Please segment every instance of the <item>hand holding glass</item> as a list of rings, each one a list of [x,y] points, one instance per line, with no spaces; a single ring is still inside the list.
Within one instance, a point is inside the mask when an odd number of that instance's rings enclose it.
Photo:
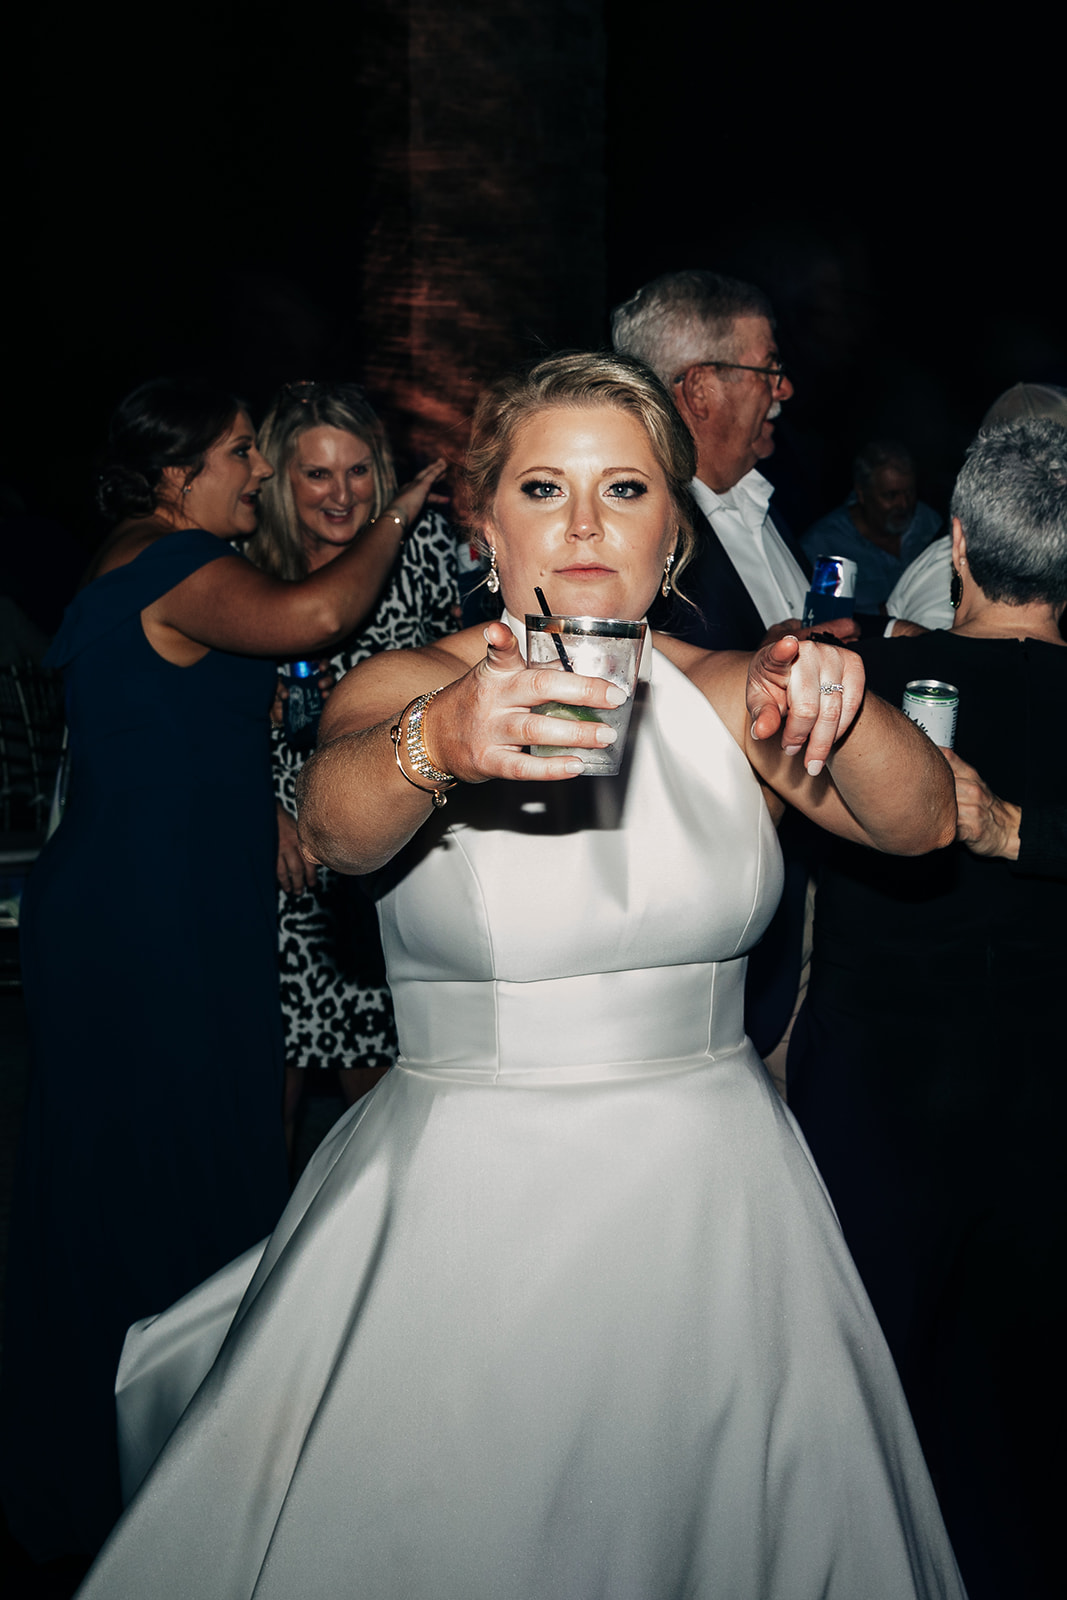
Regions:
[[[531,746],[531,754],[544,757],[563,756],[579,757],[583,764],[583,776],[610,776],[619,773],[632,708],[643,642],[648,626],[643,622],[585,617],[526,615],[527,667],[564,669],[556,643],[561,644],[575,674],[604,679],[625,691],[627,698],[620,707],[605,710],[569,705],[555,701],[532,708],[540,714],[570,721],[603,722],[617,731],[616,743],[602,748],[571,747],[551,745]]]

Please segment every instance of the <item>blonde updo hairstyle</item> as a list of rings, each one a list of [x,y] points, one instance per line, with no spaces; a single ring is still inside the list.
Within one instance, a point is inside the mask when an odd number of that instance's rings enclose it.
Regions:
[[[465,470],[470,527],[487,550],[484,532],[501,477],[520,427],[538,412],[561,407],[577,410],[605,406],[629,413],[642,424],[656,460],[665,475],[679,534],[671,578],[674,587],[696,549],[688,492],[695,469],[695,452],[692,438],[659,379],[647,365],[636,359],[608,353],[568,353],[543,360],[524,373],[503,378],[482,395],[475,412]]]
[[[323,425],[349,433],[370,448],[374,493],[365,527],[382,515],[396,491],[396,475],[391,451],[381,422],[356,384],[304,382],[285,385],[275,398],[261,428],[257,445],[275,474],[261,487],[257,533],[243,545],[244,552],[255,565],[281,579],[298,580],[308,576],[308,564],[289,474],[301,435]]]

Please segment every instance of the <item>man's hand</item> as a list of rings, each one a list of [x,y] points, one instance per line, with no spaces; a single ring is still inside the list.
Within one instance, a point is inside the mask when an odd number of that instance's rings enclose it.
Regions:
[[[955,781],[958,813],[957,836],[976,855],[1017,860],[1019,855],[1021,808],[996,796],[975,769],[962,760],[951,749],[943,748],[942,752],[951,767]]]

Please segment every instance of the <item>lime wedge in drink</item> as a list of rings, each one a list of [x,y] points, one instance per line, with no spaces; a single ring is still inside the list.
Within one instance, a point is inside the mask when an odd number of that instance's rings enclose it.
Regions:
[[[596,712],[584,707],[555,702],[550,702],[530,709],[538,714],[554,717],[564,720],[569,720],[587,722],[602,722],[606,719]]]
[[[601,723],[607,720],[604,716],[588,708],[557,702],[550,702],[530,709],[540,714],[560,720]],[[531,747],[531,754],[542,757],[571,756],[581,757],[587,764],[596,757],[596,752],[579,747],[545,745],[539,746],[535,745]]]

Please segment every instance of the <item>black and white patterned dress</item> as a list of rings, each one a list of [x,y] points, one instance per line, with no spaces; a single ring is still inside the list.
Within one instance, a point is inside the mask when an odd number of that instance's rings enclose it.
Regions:
[[[396,1058],[396,1038],[391,999],[386,980],[375,908],[358,881],[319,867],[317,886],[297,895],[279,891],[279,960],[287,1065],[298,1067],[389,1067]],[[440,512],[427,511],[404,542],[380,600],[368,620],[329,660],[331,671],[338,680],[356,664],[381,651],[420,647],[456,629],[458,595],[455,535]],[[295,781],[306,755],[291,748],[279,727],[272,729],[274,783],[277,799],[295,817]]]

